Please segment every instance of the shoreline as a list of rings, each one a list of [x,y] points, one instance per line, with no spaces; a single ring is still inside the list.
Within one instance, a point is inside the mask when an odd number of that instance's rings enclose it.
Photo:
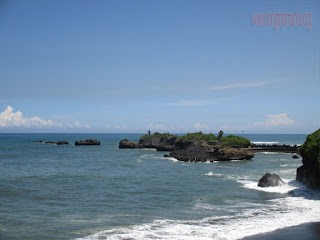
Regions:
[[[287,239],[294,240],[302,240],[300,239],[309,240],[316,240],[320,239],[320,222],[312,222],[308,223],[305,223],[295,226],[277,229],[277,230],[270,232],[258,234],[239,239],[242,240],[257,240],[255,239],[264,240]]]

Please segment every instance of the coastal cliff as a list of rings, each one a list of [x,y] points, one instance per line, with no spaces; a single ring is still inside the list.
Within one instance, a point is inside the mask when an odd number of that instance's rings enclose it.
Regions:
[[[311,188],[320,188],[320,129],[318,129],[318,130],[311,134],[307,136],[306,142],[301,146],[300,151],[300,155],[301,155],[303,159],[302,160],[303,165],[297,169],[297,173],[296,180],[302,183]]]

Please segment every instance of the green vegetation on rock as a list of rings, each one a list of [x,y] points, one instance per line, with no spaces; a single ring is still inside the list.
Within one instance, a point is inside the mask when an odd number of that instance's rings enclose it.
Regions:
[[[218,142],[216,137],[212,133],[208,134],[204,134],[200,131],[201,132],[189,133],[185,134],[187,135],[180,136],[177,140],[177,142],[193,141],[197,141],[202,142],[200,141],[205,141],[212,144]]]
[[[201,132],[189,133],[185,134],[187,135],[180,136],[177,140],[177,142],[196,141],[200,142],[204,141],[211,145],[216,145],[226,147],[246,147],[250,146],[251,142],[247,139],[239,136],[231,135],[230,135],[223,137],[223,133],[221,130],[218,137],[215,137],[213,133],[208,134],[204,134],[200,131]]]
[[[304,159],[308,159],[308,161],[315,163],[319,166],[320,162],[320,129],[319,129],[313,133],[308,135],[305,143],[299,148],[300,154]]]
[[[220,139],[221,143],[222,146],[227,147],[233,147],[237,146],[238,147],[249,147],[251,144],[250,140],[247,139],[243,137],[233,135],[229,135],[224,137],[223,137]]]

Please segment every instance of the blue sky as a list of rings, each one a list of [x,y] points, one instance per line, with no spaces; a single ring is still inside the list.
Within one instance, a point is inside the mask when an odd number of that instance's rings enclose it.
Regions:
[[[309,133],[320,127],[320,77],[320,34],[319,25],[320,1],[122,1],[21,1],[0,1],[0,132],[127,132],[166,131],[178,133],[200,131],[216,133],[221,129],[228,133]],[[306,26],[285,26],[276,30],[271,26],[253,26],[252,14],[267,13],[312,13],[311,30]]]

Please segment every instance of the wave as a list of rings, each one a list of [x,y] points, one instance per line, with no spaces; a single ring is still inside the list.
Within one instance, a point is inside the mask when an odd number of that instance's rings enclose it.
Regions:
[[[242,212],[226,216],[215,216],[198,220],[171,220],[167,219],[161,220],[156,220],[150,223],[143,224],[125,228],[113,229],[100,232],[80,239],[86,240],[111,239],[161,239],[165,240],[174,239],[180,240],[181,239],[187,240],[199,239],[203,240],[212,239],[223,239],[234,240],[243,238],[249,236],[274,231],[281,228],[294,226],[309,222],[316,222],[320,220],[320,193],[306,188],[294,181],[290,181],[285,185],[280,187],[272,188],[271,192],[278,192],[282,193],[293,192],[293,194],[285,197],[267,201],[267,203],[258,208],[248,208]],[[253,183],[247,182],[242,184],[246,188],[262,191],[268,191],[270,190],[254,187]],[[205,207],[210,209],[210,205]]]
[[[256,141],[257,142],[252,142],[253,144],[260,145],[275,145],[273,144],[277,145],[280,143],[275,141],[274,142],[270,142]]]
[[[220,177],[223,175],[221,174],[216,174],[218,173],[214,174],[211,170],[209,173],[204,174],[205,176],[216,177]]]

